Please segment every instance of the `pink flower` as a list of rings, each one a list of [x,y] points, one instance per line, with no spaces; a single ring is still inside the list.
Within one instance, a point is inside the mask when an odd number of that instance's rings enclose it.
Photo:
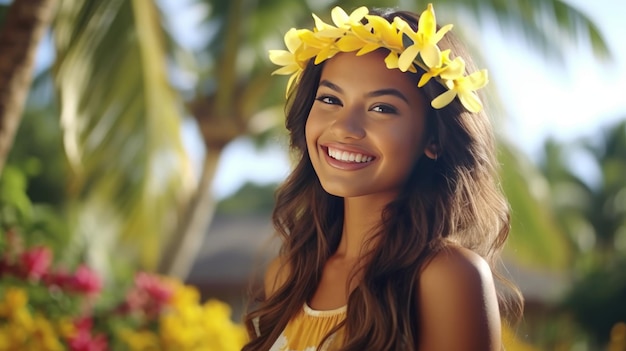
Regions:
[[[173,293],[173,287],[165,282],[161,277],[143,272],[138,272],[135,278],[135,284],[138,289],[146,292],[149,297],[155,301],[158,305],[166,304],[170,299]]]
[[[38,280],[46,273],[50,267],[52,260],[52,253],[50,249],[42,246],[34,247],[20,255],[20,260],[23,267],[23,271],[27,278],[31,279]]]
[[[174,290],[173,286],[160,276],[143,272],[138,272],[135,277],[134,286],[127,292],[125,303],[120,308],[121,313],[138,313],[150,319],[158,315],[162,309],[170,300]]]
[[[71,278],[70,285],[73,290],[89,294],[95,294],[101,291],[102,285],[101,280],[97,273],[85,265],[80,265],[73,276]]]
[[[68,340],[68,346],[71,351],[106,351],[108,348],[108,344],[106,338],[102,335],[92,335],[92,327],[93,323],[90,318],[86,317],[75,321],[74,324],[76,331]]]

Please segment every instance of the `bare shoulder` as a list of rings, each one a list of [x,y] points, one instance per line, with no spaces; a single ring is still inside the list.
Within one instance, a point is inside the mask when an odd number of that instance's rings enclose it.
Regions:
[[[418,302],[420,310],[420,350],[431,351],[443,350],[474,351],[501,350],[501,326],[496,292],[491,269],[484,259],[472,251],[461,247],[450,246],[437,253],[428,263],[420,275]]]
[[[272,296],[285,282],[289,274],[289,270],[288,266],[283,258],[279,256],[273,259],[269,264],[266,270],[264,278],[264,284],[265,294],[266,298]]]

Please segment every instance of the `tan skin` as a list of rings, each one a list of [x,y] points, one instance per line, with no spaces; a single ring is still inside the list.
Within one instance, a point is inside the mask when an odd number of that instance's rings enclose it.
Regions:
[[[325,264],[321,280],[309,304],[311,308],[319,310],[335,309],[347,304],[348,297],[359,277],[350,281],[352,270],[363,262],[360,254],[376,243],[368,239],[379,220],[382,208],[393,199],[408,176],[412,164],[420,157],[436,157],[436,149],[424,136],[424,121],[425,101],[409,76],[397,70],[390,70],[385,67],[383,53],[375,52],[360,57],[347,53],[338,54],[327,62],[322,72],[319,88],[306,125],[306,136],[311,160],[325,191],[344,198],[345,214],[342,236],[338,249]],[[477,254],[469,250],[451,245],[433,257],[421,272],[417,296],[421,322],[419,351],[470,351],[501,350],[500,335],[500,318],[493,278],[488,264]],[[280,258],[276,258],[267,269],[265,280],[266,296],[271,296],[276,289],[284,283],[288,273],[282,266]],[[328,148],[371,157],[371,161],[357,167],[348,161],[348,167],[328,155]]]

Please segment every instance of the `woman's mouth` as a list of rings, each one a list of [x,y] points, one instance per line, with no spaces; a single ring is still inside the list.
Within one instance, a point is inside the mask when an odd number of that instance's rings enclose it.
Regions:
[[[337,149],[330,147],[326,147],[328,156],[336,160],[348,163],[366,163],[371,162],[374,158],[373,156],[360,153],[352,152]]]

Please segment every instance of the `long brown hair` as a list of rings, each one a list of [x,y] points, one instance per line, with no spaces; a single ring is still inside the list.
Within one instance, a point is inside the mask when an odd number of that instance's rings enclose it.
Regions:
[[[429,107],[426,123],[428,136],[437,144],[437,160],[421,157],[416,162],[409,178],[399,196],[384,209],[377,236],[384,237],[368,255],[358,285],[349,295],[346,320],[334,329],[345,328],[343,345],[338,345],[341,351],[382,350],[413,350],[418,343],[419,319],[417,295],[420,272],[429,258],[438,250],[451,243],[471,249],[487,260],[497,279],[511,289],[499,293],[501,310],[515,316],[521,315],[522,301],[518,290],[496,271],[499,255],[509,232],[509,208],[498,183],[494,136],[488,117],[484,112],[470,113],[456,100],[444,108],[436,110]],[[276,205],[272,217],[275,229],[283,241],[279,254],[285,264],[287,277],[283,285],[244,317],[251,339],[242,351],[269,350],[289,321],[315,293],[326,261],[335,252],[341,238],[344,212],[343,199],[326,193],[319,182],[308,155],[305,137],[305,125],[319,84],[323,63],[315,65],[310,61],[287,103],[286,127],[289,132],[291,147],[299,158],[294,170],[276,192]],[[450,32],[439,43],[439,47],[465,59],[469,73],[473,70],[469,56]],[[416,28],[419,16],[408,11],[371,11],[391,22],[397,15]],[[441,93],[444,88],[433,80],[420,89],[429,102]],[[260,332],[258,337],[254,323],[255,318]]]

